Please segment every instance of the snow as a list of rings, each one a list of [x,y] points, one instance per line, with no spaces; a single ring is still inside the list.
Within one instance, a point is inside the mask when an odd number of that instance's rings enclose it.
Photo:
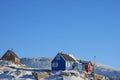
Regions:
[[[79,63],[75,57],[71,54],[68,55],[73,58],[77,63]]]
[[[63,76],[63,80],[84,80],[84,79],[80,77],[70,76]]]
[[[35,68],[47,69],[51,69],[51,64],[50,64],[52,60],[51,58],[46,58],[42,57],[44,58],[21,58],[21,63],[25,64],[30,67]]]
[[[13,79],[22,80],[34,80],[36,79],[32,76],[32,72],[30,71],[24,71],[23,69],[22,71],[22,67],[24,70],[25,68],[21,66],[23,66],[24,65],[19,65],[12,62],[11,62],[0,60],[0,80],[15,80]],[[21,70],[19,70],[18,69],[19,67],[20,69],[21,67]],[[31,77],[30,78],[30,76],[31,76]]]
[[[0,60],[0,64],[1,62],[0,67],[0,80],[36,80],[34,76],[33,77],[33,72],[37,72],[35,70],[41,71],[37,68],[31,68],[27,67],[27,69],[24,65],[23,67],[23,64],[16,64],[11,62]],[[77,71],[71,71],[73,70],[69,71],[66,71],[53,73],[50,75],[49,76],[49,77],[42,79],[39,80],[62,80],[60,79],[67,80],[84,80],[82,78],[74,76],[75,75],[69,76],[65,76],[62,74],[60,73],[64,73],[68,72],[76,74],[76,73],[79,74]]]
[[[30,58],[22,59],[24,58],[20,59],[24,62],[23,63],[31,67],[35,68],[38,67],[36,68],[40,68],[43,69],[41,68],[47,69],[51,69],[51,63],[52,59],[50,58]],[[116,76],[118,78],[120,78],[120,70],[116,69],[110,67],[99,63],[94,63],[96,64],[95,67],[95,72],[97,73],[105,76],[111,78],[111,80],[116,80]],[[76,60],[76,59],[73,55],[69,54],[72,58]],[[34,65],[34,66],[31,65],[35,64]]]
[[[36,80],[34,76],[33,75],[34,72],[49,71],[50,71],[51,67],[51,63],[52,59],[50,58],[22,58],[21,60],[23,64],[14,64],[16,63],[6,61],[0,60],[0,80]],[[39,80],[62,80],[60,79],[67,80],[84,80],[83,78],[84,76],[85,75],[76,71],[70,70],[68,71],[64,71],[53,73],[51,72],[49,75],[49,77],[42,79]],[[116,69],[110,67],[99,63],[95,63],[95,73],[97,73],[105,76],[110,78],[110,80],[116,80],[120,79],[120,70]],[[62,74],[64,73],[71,73],[71,75],[66,76]],[[80,75],[81,76],[76,76],[76,75]],[[25,64],[27,65],[24,65]],[[31,67],[28,67],[29,66]]]
[[[95,63],[95,73],[97,73],[105,76],[110,78],[112,80],[116,80],[120,79],[120,70],[119,69],[115,69],[111,67],[98,63]]]

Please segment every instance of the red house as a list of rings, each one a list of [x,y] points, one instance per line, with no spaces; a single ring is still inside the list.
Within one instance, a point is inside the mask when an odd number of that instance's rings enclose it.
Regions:
[[[82,61],[83,69],[85,71],[91,74],[93,71],[93,65],[91,61]]]

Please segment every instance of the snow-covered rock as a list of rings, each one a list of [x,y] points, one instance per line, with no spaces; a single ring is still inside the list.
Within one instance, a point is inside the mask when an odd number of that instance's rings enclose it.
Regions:
[[[110,80],[119,80],[120,78],[120,70],[119,69],[115,69],[111,67],[98,63],[96,63],[95,66],[95,73],[97,73],[105,76],[110,78]]]
[[[14,64],[16,63],[6,61],[0,60],[0,80],[35,80],[35,77],[33,75],[34,72],[40,72],[41,70],[44,71],[46,70],[46,72],[50,70],[51,68],[51,64],[52,58],[21,58],[21,62],[25,64],[26,65],[20,64]],[[109,77],[110,80],[120,80],[120,70],[116,69],[110,67],[99,63],[95,63],[95,73],[102,75],[106,76],[104,77]],[[74,76],[79,73],[77,73],[73,71],[67,71],[71,73],[71,74],[75,73],[75,75],[71,75],[67,76],[61,74],[61,72],[51,73],[48,75],[50,76],[44,79],[41,80],[62,80],[60,79],[67,80],[80,80],[84,79],[82,77],[85,75],[81,74],[79,75],[81,76]],[[28,66],[30,67],[27,67]]]
[[[24,65],[23,67],[23,64],[16,64],[13,62],[6,61],[2,60],[0,60],[0,80],[35,80],[34,76],[32,75],[32,71],[31,70],[27,70]]]
[[[105,76],[110,78],[110,80],[115,80],[120,79],[120,70],[112,68],[108,66],[98,63],[96,63],[95,68],[95,73],[97,73]],[[51,69],[51,63],[52,59],[50,58],[23,58],[21,59],[22,63],[23,63],[31,67],[44,68]],[[74,58],[74,56],[70,55],[71,56]]]

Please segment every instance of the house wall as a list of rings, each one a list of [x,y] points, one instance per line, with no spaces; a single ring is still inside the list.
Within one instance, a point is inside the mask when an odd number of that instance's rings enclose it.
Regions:
[[[66,68],[65,66],[66,70],[72,70],[73,66],[73,63],[75,62],[71,61],[67,61],[65,62],[66,66]]]
[[[73,63],[74,65],[75,61],[66,61],[63,56],[62,56],[58,54],[53,60],[51,64],[52,69],[53,71],[64,70],[72,70],[73,68]],[[76,70],[82,71],[82,64],[81,66],[78,62],[76,67],[78,68]]]
[[[20,63],[20,59],[19,59],[15,57],[14,59],[16,60],[13,60],[17,63]]]
[[[89,64],[84,64],[83,67],[83,71],[85,71],[89,73],[92,73],[93,71],[92,67],[93,69],[93,67],[91,63],[87,63]]]
[[[5,54],[2,58],[2,60],[14,61],[15,57],[14,56],[10,54],[11,55]]]
[[[56,56],[53,60],[51,66],[52,66],[52,70],[55,71],[61,70],[65,70],[66,69],[65,65],[66,67],[66,63],[64,59],[60,56]],[[58,65],[57,66],[57,64],[58,64]],[[55,67],[55,65],[56,65],[56,66]]]
[[[81,72],[82,72],[82,64],[79,63],[78,66],[78,71]]]
[[[15,57],[15,56],[12,55],[8,53],[9,54],[5,54],[2,58],[2,60],[6,60],[11,61],[18,63],[20,63],[20,59]]]
[[[92,68],[93,68],[91,63],[89,63],[88,66],[88,72],[92,73],[93,72]]]
[[[74,70],[78,70],[76,71],[82,72],[82,64],[80,63],[73,63],[72,66],[73,64],[72,69]]]

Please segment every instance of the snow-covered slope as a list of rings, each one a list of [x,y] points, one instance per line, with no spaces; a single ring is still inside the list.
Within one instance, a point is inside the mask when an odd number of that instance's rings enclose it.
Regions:
[[[51,64],[50,64],[52,60],[52,58],[47,58],[41,57],[43,58],[21,58],[21,63],[22,63],[32,68],[36,68],[47,69],[51,69]]]
[[[0,60],[0,80],[35,80],[34,76],[32,74],[32,69],[30,69],[24,65],[22,64],[14,64],[16,63],[6,61]]]
[[[81,76],[83,75],[84,76],[83,74],[79,74],[79,72],[75,71],[64,71],[66,72],[62,71],[59,71],[55,73],[54,73],[47,71],[46,70],[46,69],[30,68],[25,65],[21,64],[15,64],[17,63],[1,60],[0,61],[0,80],[84,80]],[[43,62],[41,60],[41,63],[45,62],[46,60],[46,63],[48,59],[46,58],[44,61],[42,57]],[[31,61],[33,60],[29,60],[33,63],[35,63]],[[85,80],[89,80],[86,78],[85,78]],[[71,76],[70,74],[71,72],[72,74]],[[66,75],[68,75],[69,73],[69,76]],[[50,65],[50,62],[49,63]],[[45,68],[45,65],[44,66]]]
[[[35,72],[40,72],[40,71],[45,69],[46,70],[51,69],[51,64],[52,58],[21,58],[21,62],[27,65],[27,66],[26,66],[22,64],[16,64],[11,62],[0,60],[0,80],[15,80],[13,79],[22,80],[35,80],[35,77],[31,74]],[[95,73],[97,73],[105,76],[110,78],[110,80],[120,80],[120,70],[112,68],[102,64],[96,63],[95,68]],[[61,78],[61,76],[58,76],[54,74],[55,75],[48,75],[51,76],[44,80],[58,80],[58,78]],[[65,80],[70,77],[62,77],[64,78],[65,78]],[[28,65],[30,67],[27,67]],[[70,78],[72,77],[71,75]]]
[[[35,68],[40,68],[51,69],[51,63],[52,59],[50,58],[21,58],[21,61],[22,63],[27,65],[28,66]],[[95,68],[95,73],[97,73],[108,77],[112,80],[116,80],[120,79],[120,70],[112,68],[102,64],[96,63]]]
[[[120,80],[120,70],[112,68],[113,67],[109,67],[105,65],[98,63],[96,63],[95,66],[95,72],[97,73],[108,77],[112,80]]]

